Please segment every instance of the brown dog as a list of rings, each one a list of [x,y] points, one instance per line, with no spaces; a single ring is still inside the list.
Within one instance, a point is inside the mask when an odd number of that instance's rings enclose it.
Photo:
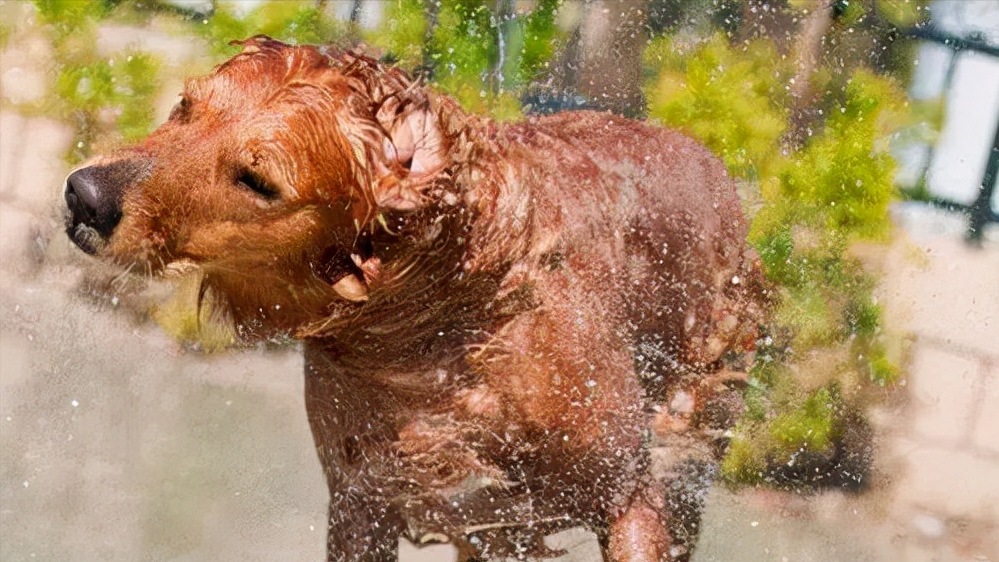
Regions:
[[[540,540],[544,533],[581,522],[597,532],[608,560],[651,562],[670,558],[662,484],[651,479],[646,445],[653,401],[691,395],[721,367],[721,356],[752,341],[758,307],[757,272],[735,190],[720,162],[701,146],[677,133],[597,112],[566,113],[505,126],[464,112],[453,100],[414,83],[403,73],[360,55],[254,37],[241,43],[243,51],[206,78],[191,79],[168,121],[141,144],[94,160],[67,177],[68,233],[84,251],[156,274],[173,263],[200,271],[202,300],[214,302],[245,340],[289,334],[305,341],[307,412],[330,491],[329,560],[393,560],[400,534],[421,542],[450,539],[465,559],[508,554],[550,554]]]

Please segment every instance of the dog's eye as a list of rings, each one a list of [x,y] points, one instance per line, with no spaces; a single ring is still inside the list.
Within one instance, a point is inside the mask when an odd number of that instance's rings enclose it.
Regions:
[[[259,174],[249,170],[242,170],[237,174],[236,182],[239,187],[250,190],[264,198],[269,199],[278,199],[280,196],[280,192]]]

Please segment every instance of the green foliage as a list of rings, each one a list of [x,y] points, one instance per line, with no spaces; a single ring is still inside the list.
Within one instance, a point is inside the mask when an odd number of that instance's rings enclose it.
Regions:
[[[386,50],[388,55],[412,66],[420,65],[433,69],[434,85],[455,97],[466,108],[479,113],[487,113],[498,119],[521,117],[520,104],[515,94],[540,73],[553,56],[561,38],[555,19],[561,0],[540,0],[532,11],[502,17],[493,10],[495,3],[487,0],[441,0],[437,5],[436,23],[427,41],[427,21],[422,3],[417,0],[393,0],[389,6],[386,22],[379,31],[368,38],[370,42]],[[504,42],[499,41],[503,30]]]
[[[441,3],[438,15],[438,25],[431,40],[430,55],[440,75],[473,82],[484,73],[488,72],[499,56],[497,35],[498,30],[491,12],[485,5],[485,0],[449,0]]]
[[[70,34],[89,30],[95,23],[106,16],[113,8],[115,3],[97,0],[91,1],[69,0],[35,0],[34,4],[40,17],[46,22],[55,28],[57,40]]]
[[[888,80],[860,70],[847,82],[844,104],[826,120],[824,131],[810,142],[800,155],[783,168],[779,176],[780,193],[773,201],[775,206],[795,205],[799,209],[783,209],[783,214],[793,213],[808,226],[820,228],[834,236],[839,235],[862,238],[880,238],[888,233],[887,208],[894,195],[894,162],[887,150],[885,141],[887,128],[897,128],[899,109],[895,100],[904,99],[904,93]]]
[[[64,65],[56,77],[55,93],[65,105],[65,110],[94,117],[101,112],[114,115],[116,129],[126,140],[135,141],[149,133],[153,125],[152,102],[158,91],[158,83],[152,79],[159,71],[159,61],[153,56],[139,52],[132,52],[113,58],[97,60],[83,65]]]
[[[864,362],[867,368],[866,373],[869,378],[878,385],[884,387],[892,385],[898,382],[901,374],[898,365],[889,358],[883,345],[876,345],[869,350],[869,355],[867,359],[862,355],[858,355],[858,360]]]
[[[753,483],[767,478],[767,467],[787,461],[799,448],[820,451],[832,448],[845,411],[841,388],[857,394],[857,380],[884,386],[896,380],[899,373],[887,356],[881,328],[881,309],[872,297],[875,281],[848,252],[857,240],[882,239],[889,233],[888,206],[894,196],[893,165],[885,139],[904,123],[903,93],[892,81],[860,67],[844,78],[840,91],[829,91],[817,106],[824,109],[823,119],[798,150],[783,139],[790,127],[786,84],[794,72],[789,59],[781,59],[770,41],[762,39],[733,46],[720,34],[697,44],[684,44],[674,37],[657,38],[646,52],[646,64],[653,78],[647,91],[651,116],[702,141],[723,158],[732,176],[752,181],[759,189],[750,236],[778,296],[771,323],[769,343],[761,348],[746,396],[747,413],[739,424],[722,471],[730,479]],[[843,18],[863,19],[864,11],[855,9]]]
[[[119,2],[109,1],[82,2],[69,0],[36,0],[35,6],[55,46],[55,66],[49,106],[63,119],[75,126],[75,140],[68,158],[75,163],[87,157],[93,140],[99,135],[114,133],[128,140],[136,140],[149,133],[153,125],[153,103],[158,92],[160,63],[156,57],[139,51],[129,50],[108,56],[97,53],[96,42],[97,24],[116,13]]]
[[[181,277],[176,283],[176,289],[170,297],[150,310],[150,314],[154,321],[168,334],[176,340],[208,353],[224,350],[234,344],[237,338],[232,326],[211,294],[206,295],[202,294],[202,278],[196,274]]]
[[[88,156],[93,139],[112,133],[119,134],[126,140],[134,140],[150,132],[161,67],[152,55],[138,51],[101,56],[96,51],[97,25],[107,20],[143,26],[157,16],[174,20],[174,29],[189,30],[201,37],[220,59],[239,50],[228,42],[262,33],[290,43],[330,43],[350,33],[349,26],[326,17],[317,3],[310,0],[266,1],[244,16],[239,16],[229,4],[219,4],[210,16],[195,17],[168,9],[159,3],[112,0],[82,2],[75,0],[35,0],[40,19],[46,23],[57,52],[54,94],[58,112],[77,127],[77,138],[70,159],[75,162]],[[499,20],[486,0],[442,0],[433,34],[425,43],[428,24],[423,2],[419,0],[394,0],[389,7],[384,28],[367,39],[410,68],[429,62],[436,70],[437,85],[455,96],[469,108],[501,118],[520,116],[519,103],[513,91],[535,76],[553,54],[558,34],[555,16],[560,0],[541,0],[533,11],[512,17],[502,24],[508,27],[509,43],[500,54]]]
[[[767,173],[760,168],[772,162],[786,128],[786,112],[780,101],[785,97],[783,86],[789,70],[774,64],[779,58],[772,44],[765,41],[757,41],[744,46],[739,50],[731,48],[720,33],[700,45],[692,52],[688,52],[671,37],[663,37],[654,41],[647,50],[645,57],[647,65],[659,67],[658,75],[646,92],[651,117],[678,128],[703,142],[724,160],[732,173],[739,177],[756,178]]]
[[[888,205],[894,196],[893,174],[894,164],[882,139],[901,122],[898,101],[903,96],[890,81],[859,70],[847,86],[844,105],[827,118],[824,129],[801,150],[776,167],[775,177],[761,183],[763,204],[752,226],[751,239],[757,247],[768,274],[778,284],[782,299],[774,317],[780,326],[793,334],[785,344],[801,352],[814,348],[851,348],[850,356],[864,359],[849,361],[849,371],[866,374],[868,379],[883,386],[897,378],[897,371],[886,358],[881,330],[881,308],[873,301],[874,280],[864,272],[860,263],[848,256],[849,243],[862,238],[882,239],[889,232]]]
[[[0,20],[0,49],[6,49],[13,31],[12,27],[4,22]]]
[[[409,68],[415,68],[423,64],[423,45],[427,30],[427,22],[425,9],[422,0],[393,0],[386,3],[385,23],[382,29],[366,38],[370,43],[387,53],[404,67]]]
[[[521,20],[517,20],[521,25],[513,37],[520,40],[520,55],[519,64],[513,69],[505,69],[506,73],[514,75],[516,84],[524,85],[541,74],[553,58],[558,48],[562,43],[555,20],[558,8],[561,4],[561,0],[539,0],[537,6],[534,11]],[[511,61],[517,61],[517,57],[512,57]],[[516,52],[515,48],[510,51]]]
[[[149,78],[158,75],[160,64],[159,59],[147,54],[137,52],[133,54],[126,54],[123,61],[115,67],[115,86],[116,106],[122,109],[118,117],[119,129],[127,140],[134,141],[146,135],[153,126],[153,100],[159,90],[159,84]]]
[[[265,2],[243,17],[237,16],[232,7],[224,4],[218,4],[216,10],[210,18],[191,22],[198,34],[205,38],[210,48],[219,55],[231,55],[238,50],[228,45],[229,41],[243,39],[256,35],[263,34],[285,42],[296,44],[319,44],[332,42],[344,34],[346,27],[322,15],[315,2],[305,0],[285,0]]]
[[[769,428],[770,435],[788,451],[802,448],[820,450],[827,449],[832,443],[833,424],[837,408],[829,387],[823,387],[806,397],[800,409],[782,413],[774,419]]]
[[[900,27],[909,27],[914,25],[924,18],[924,14],[928,11],[929,0],[875,0],[875,6],[877,11],[886,19],[891,23]]]
[[[495,78],[495,65],[499,58],[497,34],[499,30],[494,23],[491,12],[485,5],[485,0],[451,0],[441,2],[438,14],[438,24],[429,43],[428,61],[435,69],[434,75],[436,83],[445,90],[454,94],[464,103],[474,107],[483,105],[473,97],[480,91],[483,99],[492,89],[489,81]]]
[[[324,43],[344,34],[343,27],[322,15],[315,3],[308,0],[265,2],[241,19],[225,4],[220,4],[211,17],[193,18],[165,8],[157,2],[52,0],[36,0],[35,5],[42,21],[46,23],[56,50],[56,69],[52,91],[55,111],[76,127],[76,138],[69,159],[76,163],[89,155],[93,140],[98,137],[118,136],[127,141],[134,141],[148,134],[153,126],[154,105],[162,79],[162,66],[156,56],[135,49],[109,55],[97,53],[96,28],[105,21],[135,25],[146,25],[155,17],[166,15],[175,22],[175,29],[187,29],[203,37],[220,58],[234,53],[238,49],[228,45],[229,41],[263,33],[288,42]]]
[[[768,391],[768,400],[772,405],[767,423],[746,416],[739,424],[725,459],[722,464],[722,473],[730,479],[745,482],[759,482],[770,478],[771,467],[777,466],[784,467],[793,465],[801,454],[807,452],[828,452],[842,436],[847,409],[836,384],[829,384],[809,393],[804,393],[788,384],[779,389]]]

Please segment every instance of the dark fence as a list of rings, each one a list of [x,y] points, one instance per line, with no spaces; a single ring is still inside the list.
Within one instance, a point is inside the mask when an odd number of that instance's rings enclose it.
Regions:
[[[976,199],[969,205],[933,196],[925,190],[925,174],[932,162],[932,151],[925,165],[921,189],[905,191],[902,193],[912,199],[922,200],[939,207],[967,213],[969,222],[966,236],[970,243],[977,244],[981,242],[987,223],[999,223],[999,213],[990,205],[999,175],[999,122],[997,122],[995,135]],[[950,34],[931,26],[911,28],[908,33],[913,37],[945,46],[952,50],[951,58],[946,72],[944,84],[944,96],[950,87],[956,66],[961,54],[968,51],[982,53],[999,59],[999,47],[985,42],[982,36],[978,34],[961,37]]]

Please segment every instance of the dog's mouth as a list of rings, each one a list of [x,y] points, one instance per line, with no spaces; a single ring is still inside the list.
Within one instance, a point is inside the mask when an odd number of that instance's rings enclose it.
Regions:
[[[67,190],[65,195],[64,220],[67,235],[81,250],[90,255],[96,255],[108,244],[110,232],[118,222],[120,215],[113,215],[107,220],[101,220],[96,209],[86,204],[80,194]]]
[[[368,300],[370,290],[373,284],[377,283],[381,267],[381,262],[376,256],[364,257],[357,253],[349,253],[336,249],[328,251],[323,261],[326,265],[317,274],[329,283],[331,287],[338,296],[350,302],[364,302]]]
[[[96,255],[108,244],[108,240],[95,228],[83,223],[73,223],[67,219],[66,232],[73,243],[83,251],[90,255]]]
[[[352,302],[363,302],[368,300],[368,286],[357,274],[347,274],[331,285],[333,289],[340,297]]]

